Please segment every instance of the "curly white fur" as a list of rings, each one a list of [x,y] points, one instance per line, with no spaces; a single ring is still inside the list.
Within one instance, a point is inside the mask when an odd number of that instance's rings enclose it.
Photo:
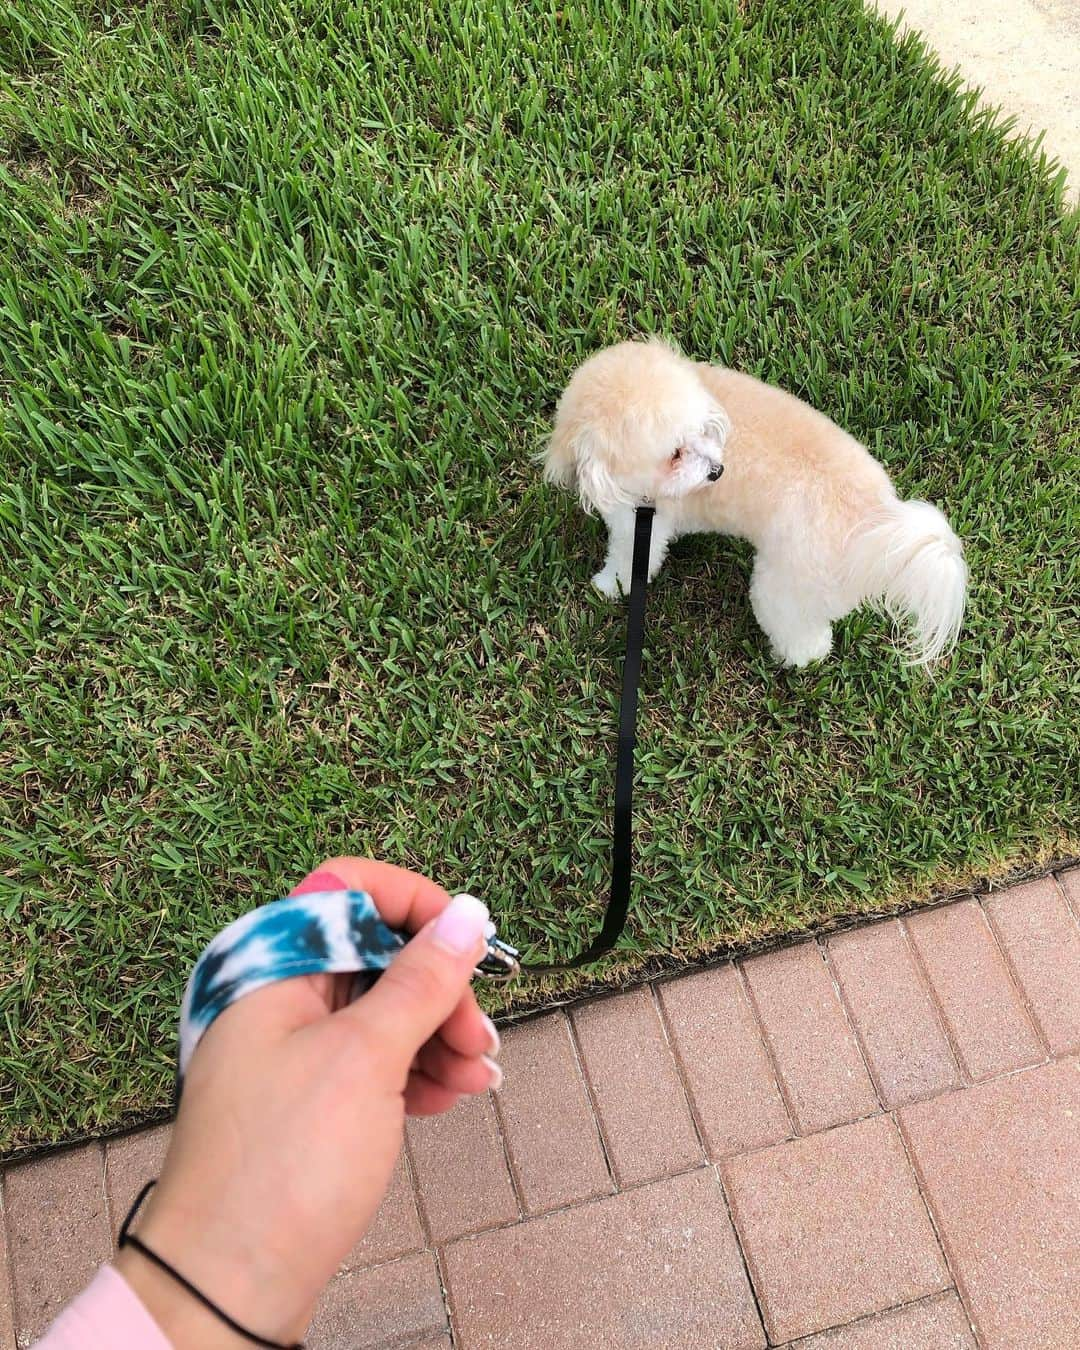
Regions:
[[[662,341],[621,343],[595,354],[578,369],[561,397],[544,461],[547,481],[576,489],[586,510],[600,512],[609,529],[608,557],[593,585],[610,598],[629,587],[635,504],[648,500],[656,505],[649,579],[656,575],[671,540],[687,533],[719,531],[748,539],[757,549],[750,594],[755,615],[782,663],[797,666],[826,657],[832,647],[832,623],[866,602],[909,624],[908,660],[923,665],[943,657],[958,639],[968,579],[961,543],[938,508],[921,501],[900,502],[885,470],[862,445],[813,408],[785,392],[738,372],[689,360]]]

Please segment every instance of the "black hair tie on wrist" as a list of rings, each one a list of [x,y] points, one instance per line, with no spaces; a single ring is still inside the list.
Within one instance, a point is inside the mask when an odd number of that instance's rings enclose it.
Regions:
[[[238,1323],[197,1288],[191,1282],[133,1234],[128,1231],[149,1191],[156,1185],[156,1180],[150,1180],[142,1189],[131,1206],[121,1227],[118,1239],[118,1249],[130,1246],[171,1277],[235,1333],[253,1344],[272,1350],[304,1350],[303,1342],[287,1343],[270,1340],[253,1333]]]

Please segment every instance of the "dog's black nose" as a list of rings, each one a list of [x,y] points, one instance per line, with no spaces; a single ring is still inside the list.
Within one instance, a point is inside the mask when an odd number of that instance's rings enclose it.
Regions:
[[[723,465],[717,465],[711,468],[707,476],[708,482],[715,482],[723,475]]]

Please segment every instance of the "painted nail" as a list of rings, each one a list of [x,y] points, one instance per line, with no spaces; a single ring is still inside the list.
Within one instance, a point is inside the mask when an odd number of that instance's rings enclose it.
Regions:
[[[503,1083],[503,1072],[500,1065],[488,1056],[482,1056],[483,1061],[490,1071],[491,1076],[491,1080],[489,1084],[489,1089],[493,1091],[498,1091],[501,1087]]]
[[[347,890],[348,888],[342,879],[331,870],[321,868],[311,873],[296,887],[289,894],[295,896],[311,893]]]
[[[491,1019],[484,1015],[483,1021],[490,1038],[490,1055],[497,1055],[501,1047],[501,1039],[498,1031]]]
[[[433,930],[434,940],[457,956],[474,952],[483,940],[484,928],[489,918],[488,909],[482,902],[469,895],[456,895],[438,917]]]

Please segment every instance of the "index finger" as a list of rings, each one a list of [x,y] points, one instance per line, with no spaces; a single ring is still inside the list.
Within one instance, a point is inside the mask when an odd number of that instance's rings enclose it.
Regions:
[[[365,892],[370,895],[382,917],[390,927],[416,932],[445,908],[450,902],[450,895],[435,883],[421,875],[382,861],[348,856],[330,858],[321,864],[297,890],[307,889],[310,881],[325,873],[329,887],[331,875],[345,888]]]
[[[383,918],[391,926],[416,932],[443,910],[451,900],[449,894],[435,883],[419,874],[376,860],[345,856],[328,859],[292,890],[294,894],[343,886],[369,894]],[[441,1029],[441,1036],[452,1049],[469,1056],[498,1051],[498,1035],[489,1019],[482,1013],[471,988],[465,991],[457,1006]]]

